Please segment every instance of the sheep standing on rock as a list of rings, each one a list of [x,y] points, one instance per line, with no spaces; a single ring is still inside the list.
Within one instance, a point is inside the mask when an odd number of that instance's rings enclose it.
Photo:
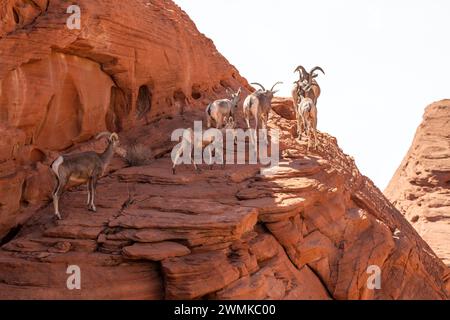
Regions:
[[[183,131],[180,148],[176,152],[173,160],[172,173],[176,175],[176,166],[178,165],[178,161],[185,151],[189,150],[191,161],[196,171],[201,171],[197,166],[193,157],[194,148],[196,147],[202,149],[210,145],[214,142],[214,137],[203,138],[199,141],[197,146],[196,141],[194,137],[194,131],[192,128],[188,128]],[[229,117],[224,119],[225,123],[224,128],[220,129],[222,133],[226,132],[228,130],[233,130],[233,142],[236,138],[234,117]],[[209,155],[209,159],[212,159],[212,154],[211,149],[208,149]],[[212,168],[212,165],[209,167]]]
[[[255,120],[255,131],[257,135],[259,122],[261,122],[262,129],[266,129],[268,119],[268,115],[271,109],[271,103],[275,93],[274,89],[277,84],[281,84],[283,82],[276,82],[270,90],[266,90],[261,84],[257,83],[251,83],[259,86],[262,88],[250,94],[244,101],[243,110],[247,126],[250,130],[250,115],[252,115]]]
[[[318,66],[312,68],[308,73],[303,66],[299,65],[295,70],[295,72],[299,72],[299,80],[295,82],[292,91],[292,96],[294,103],[295,110],[300,101],[300,96],[304,96],[308,97],[312,99],[315,105],[317,105],[317,101],[320,95],[321,91],[320,87],[315,79],[319,75],[315,73],[316,70],[320,71],[325,74],[322,68]],[[305,91],[305,90],[309,83],[311,90]]]
[[[312,135],[314,138],[314,148],[318,147],[317,146],[317,108],[313,100],[306,96],[300,95],[299,97],[300,103],[296,107],[297,127],[298,139],[300,142],[303,132],[307,133],[306,134],[308,139],[307,152],[309,152],[311,141]],[[311,86],[306,88],[306,94],[311,90]]]
[[[97,135],[97,139],[104,136],[108,136],[108,145],[104,152],[99,154],[93,151],[84,152],[76,154],[64,155],[59,156],[51,165],[51,171],[55,174],[57,181],[53,193],[53,199],[55,214],[58,219],[62,219],[59,209],[59,199],[63,193],[65,187],[70,181],[80,183],[87,183],[88,191],[88,198],[87,200],[88,210],[95,212],[96,208],[94,203],[95,195],[95,191],[98,179],[105,173],[107,167],[112,159],[117,147],[119,143],[119,138],[117,133],[104,132]]]
[[[210,128],[214,120],[217,129],[221,129],[224,125],[225,121],[224,121],[226,117],[233,117],[234,120],[235,113],[239,102],[241,91],[241,87],[236,93],[231,93],[231,99],[225,99],[217,100],[208,105],[205,111],[206,113],[207,127]]]

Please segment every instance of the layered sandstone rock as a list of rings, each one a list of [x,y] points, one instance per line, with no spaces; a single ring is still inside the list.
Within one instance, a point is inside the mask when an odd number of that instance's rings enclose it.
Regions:
[[[0,147],[0,239],[13,227],[28,218],[19,212],[30,205],[40,206],[46,201],[51,190],[51,175],[40,164],[47,166],[57,155],[52,151],[61,151],[88,140],[97,133],[105,130],[120,131],[140,123],[178,114],[195,107],[205,107],[213,98],[224,97],[225,88],[247,87],[247,83],[215,48],[212,41],[200,34],[188,16],[172,2],[163,0],[114,2],[107,0],[92,1],[84,0],[76,1],[81,10],[81,30],[69,29],[65,24],[70,15],[65,12],[71,3],[60,0],[4,0],[0,5]]]
[[[292,118],[292,102],[286,99],[275,99],[269,127],[280,129],[280,164],[270,168],[259,165],[228,165],[197,173],[189,166],[182,166],[172,175],[170,153],[174,144],[169,138],[174,129],[192,126],[192,121],[202,119],[205,105],[213,99],[224,96],[225,87],[247,87],[247,83],[215,49],[211,41],[200,34],[186,15],[169,0],[113,2],[80,0],[82,30],[70,30],[65,27],[67,2],[60,0],[6,0],[0,6],[0,135],[0,299],[315,299],[448,299],[445,283],[447,268],[404,218],[369,180],[360,174],[353,161],[340,150],[335,139],[327,134],[319,134],[320,148],[306,155],[306,143],[295,140],[296,125]],[[118,131],[124,148],[133,145],[152,153],[154,160],[142,166],[131,165],[117,156],[98,185],[96,202],[98,213],[87,212],[85,186],[75,187],[63,196],[60,203],[64,220],[54,221],[52,204],[47,200],[53,183],[47,167],[60,151],[101,150],[105,142],[89,140],[96,133],[105,129]],[[67,286],[67,267],[76,265],[81,269],[81,290],[69,290]],[[381,269],[381,288],[375,289],[367,284],[374,266]],[[239,126],[244,126],[239,113]]]
[[[298,142],[290,132],[295,132],[295,121],[284,119],[273,113],[269,127],[281,129],[280,145],[281,157],[279,165],[270,168],[257,165],[235,165],[219,166],[196,173],[191,166],[181,165],[176,175],[172,175],[170,155],[166,153],[146,166],[127,167],[117,161],[115,170],[99,182],[97,202],[98,212],[94,214],[86,210],[86,190],[78,188],[62,196],[61,206],[64,220],[55,222],[51,205],[35,213],[15,237],[0,249],[0,298],[51,298],[74,299],[80,298],[255,299],[448,299],[445,285],[446,267],[404,218],[369,180],[360,174],[351,158],[342,153],[334,139],[326,134],[319,134],[320,148],[305,156],[306,141]],[[167,122],[186,128],[202,115],[200,111],[178,116],[171,120],[164,119],[123,133],[120,138],[125,141],[129,135],[142,142],[153,135],[165,136],[167,146],[172,128]],[[67,290],[67,265],[80,265],[82,277],[82,290]],[[375,289],[367,285],[373,266],[381,268],[381,289]]]
[[[432,103],[425,111],[423,121],[417,130],[415,137],[409,150],[402,163],[396,172],[385,192],[386,195],[406,217],[441,259],[450,267],[450,99]]]

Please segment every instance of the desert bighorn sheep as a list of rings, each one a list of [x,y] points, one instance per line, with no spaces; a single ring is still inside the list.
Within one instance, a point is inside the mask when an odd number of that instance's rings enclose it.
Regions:
[[[214,142],[214,137],[206,138],[202,138],[202,140],[198,142],[198,145],[195,145],[194,131],[192,128],[188,128],[183,131],[180,148],[177,151],[173,160],[172,173],[176,175],[176,167],[179,159],[183,153],[184,150],[190,150],[190,155],[191,161],[196,171],[200,171],[195,162],[193,156],[193,152],[195,147],[203,149],[208,146]],[[223,132],[227,130],[234,130],[236,125],[234,121],[234,118],[230,116],[230,117],[224,119],[225,124],[224,128],[220,129]],[[213,158],[212,155],[211,149],[208,149],[209,153],[209,159]],[[237,139],[236,138],[235,132],[233,132],[233,140]],[[209,166],[212,168],[212,165]]]
[[[311,140],[311,133],[314,137],[314,148],[318,147],[317,146],[317,109],[313,99],[310,98],[301,94],[299,95],[300,103],[296,107],[297,126],[298,140],[301,140],[302,133],[305,131],[308,139],[307,153],[309,151]],[[305,93],[307,94],[313,88],[309,81],[309,88],[307,88]]]
[[[319,75],[314,73],[316,70],[320,71],[325,74],[321,67],[317,66],[311,69],[309,74],[303,66],[299,65],[294,72],[299,72],[299,80],[295,82],[292,91],[292,95],[294,103],[294,108],[296,109],[299,102],[299,97],[302,95],[311,98],[316,105],[318,98],[321,92],[320,87],[315,79]],[[309,82],[312,90],[305,91],[305,90]]]
[[[234,117],[237,106],[239,102],[241,91],[240,87],[236,93],[232,92],[231,95],[231,99],[225,99],[217,100],[213,102],[208,105],[205,111],[206,112],[207,126],[209,128],[211,127],[212,121],[214,121],[217,129],[223,128],[225,117]]]
[[[270,90],[266,90],[261,84],[257,83],[250,83],[252,84],[260,86],[261,88],[251,94],[244,100],[243,109],[244,114],[248,129],[250,126],[250,115],[254,116],[255,122],[255,131],[257,134],[259,120],[263,129],[266,129],[267,122],[269,113],[271,109],[271,103],[275,93],[278,92],[273,90],[277,84],[281,84],[283,82],[276,82]]]
[[[99,154],[93,151],[84,152],[75,154],[63,155],[59,156],[51,165],[51,169],[55,175],[57,180],[53,193],[53,199],[55,214],[58,219],[62,219],[59,210],[59,199],[69,181],[83,183],[87,183],[88,191],[88,198],[87,200],[88,210],[95,212],[96,208],[94,202],[96,185],[98,180],[104,173],[112,158],[119,143],[119,138],[117,133],[104,132],[97,135],[96,140],[104,136],[108,136],[108,145],[104,152]]]

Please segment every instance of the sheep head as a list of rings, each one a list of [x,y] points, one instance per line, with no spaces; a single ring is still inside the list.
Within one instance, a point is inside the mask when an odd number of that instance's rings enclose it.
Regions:
[[[258,91],[262,90],[268,97],[272,98],[274,95],[274,94],[278,92],[278,90],[276,90],[274,91],[275,86],[279,84],[282,84],[282,82],[276,82],[272,87],[270,90],[266,90],[264,86],[259,83],[257,83],[255,82],[250,84],[255,85],[262,87]]]
[[[113,145],[115,148],[118,144],[119,146],[119,137],[117,133],[113,132],[113,133],[107,131],[99,133],[96,137],[96,139],[99,139],[103,137],[107,137],[108,138],[108,142],[113,144]]]

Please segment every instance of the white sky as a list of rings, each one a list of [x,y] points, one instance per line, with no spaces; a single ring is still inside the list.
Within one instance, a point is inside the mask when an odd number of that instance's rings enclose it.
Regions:
[[[424,108],[431,102],[449,97],[448,77],[450,72],[450,0],[421,1],[417,0],[398,0],[394,1],[374,0],[367,1],[347,0],[336,1],[330,0],[175,0],[192,18],[200,31],[213,40],[219,51],[251,82],[256,81],[270,87],[275,81],[283,81],[279,95],[288,97],[293,82],[298,76],[292,72],[299,63],[309,69],[319,64],[327,74],[317,77],[323,91],[318,101],[319,129],[337,137],[339,144],[347,154],[353,155],[361,172],[370,177],[383,191],[409,148],[416,129],[421,121]]]

